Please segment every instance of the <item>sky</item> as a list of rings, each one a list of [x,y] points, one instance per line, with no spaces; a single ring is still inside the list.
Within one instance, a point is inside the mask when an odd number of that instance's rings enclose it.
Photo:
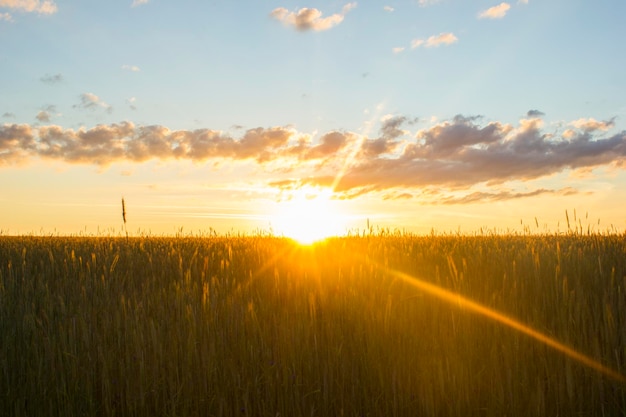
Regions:
[[[416,233],[565,232],[575,227],[598,232],[626,230],[626,71],[626,3],[622,0],[515,0],[503,2],[478,0],[342,1],[114,0],[110,1],[0,0],[0,234],[121,234],[125,227],[130,234],[271,233],[292,236],[307,228],[309,233],[338,234],[370,229]],[[126,226],[122,217],[121,198],[125,198]]]

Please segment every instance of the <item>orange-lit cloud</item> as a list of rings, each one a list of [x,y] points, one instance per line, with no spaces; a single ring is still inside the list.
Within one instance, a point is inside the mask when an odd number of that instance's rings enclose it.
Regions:
[[[486,18],[491,19],[498,19],[503,18],[511,7],[508,3],[503,2],[498,5],[490,8],[483,11],[478,14],[478,18],[482,19]]]
[[[0,0],[0,7],[2,7],[24,12],[32,12],[42,14],[52,14],[57,13],[58,9],[54,1],[46,0],[42,1],[36,0]]]
[[[322,31],[327,30],[341,23],[348,12],[357,6],[356,2],[346,4],[343,8],[341,12],[323,18],[323,13],[319,10],[315,8],[303,8],[295,12],[291,12],[283,7],[276,8],[271,12],[270,16],[282,22],[287,25],[292,26],[301,31],[313,30],[314,31]]]
[[[21,124],[20,125],[14,124],[10,125],[6,124],[0,127],[0,165],[8,163],[19,163],[23,161],[37,153],[37,145],[33,131],[29,125]]]
[[[583,130],[587,132],[592,132],[596,130],[606,131],[613,127],[614,127],[614,120],[602,121],[598,121],[592,118],[584,119],[586,118],[582,118],[572,122],[571,121],[571,125],[578,129]]]
[[[448,205],[467,204],[479,202],[491,202],[518,199],[543,195],[575,195],[581,193],[572,187],[566,187],[558,190],[554,190],[542,188],[527,192],[513,192],[509,191],[487,192],[475,192],[462,196],[439,196],[436,200],[438,204]]]
[[[507,182],[532,180],[569,170],[588,170],[603,166],[621,169],[626,155],[626,131],[609,134],[614,123],[583,119],[573,121],[561,132],[545,132],[540,118],[521,119],[516,126],[496,121],[482,123],[482,117],[457,116],[413,133],[409,129],[416,119],[396,115],[384,117],[380,122],[378,134],[368,138],[351,132],[330,131],[315,138],[290,127],[255,128],[246,130],[236,137],[221,131],[208,129],[186,130],[171,130],[163,126],[136,126],[130,122],[96,126],[89,129],[69,129],[54,125],[34,126],[23,124],[5,124],[0,126],[0,166],[24,163],[35,158],[101,166],[122,162],[166,161],[185,160],[201,163],[208,161],[249,161],[264,169],[273,178],[270,182],[279,188],[307,185],[334,188],[337,198],[348,199],[375,192],[391,198],[405,198],[428,189],[469,192],[465,196],[442,194],[440,200],[443,204],[463,204],[472,202],[522,198],[542,194],[563,195],[577,191],[568,189],[552,190],[541,188],[534,191],[502,191],[497,189]]]
[[[422,46],[427,48],[431,48],[436,47],[443,45],[449,45],[458,42],[458,38],[452,33],[440,33],[442,34],[430,36],[428,39],[415,39],[411,41],[411,48],[417,48]]]

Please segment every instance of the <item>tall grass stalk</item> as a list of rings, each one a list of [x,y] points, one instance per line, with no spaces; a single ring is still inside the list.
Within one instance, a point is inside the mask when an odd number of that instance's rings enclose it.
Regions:
[[[127,222],[126,216],[126,212],[125,201],[123,197],[122,198],[121,202],[122,204],[122,213],[124,228],[125,233],[127,242],[128,242]]]

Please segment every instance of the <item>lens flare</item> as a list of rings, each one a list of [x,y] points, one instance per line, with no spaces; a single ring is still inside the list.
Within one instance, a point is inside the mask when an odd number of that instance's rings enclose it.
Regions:
[[[405,273],[382,266],[375,263],[376,267],[394,277],[399,279],[424,292],[441,300],[481,315],[502,324],[528,336],[564,354],[568,357],[619,382],[626,383],[626,376],[575,350],[568,346],[516,320],[458,294],[447,290]]]

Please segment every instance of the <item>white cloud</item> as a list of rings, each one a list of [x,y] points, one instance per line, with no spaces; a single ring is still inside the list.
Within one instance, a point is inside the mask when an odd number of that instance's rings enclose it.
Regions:
[[[136,98],[135,97],[131,97],[126,100],[126,101],[129,106],[132,110],[136,110],[137,108],[135,104],[136,100]]]
[[[492,19],[496,19],[503,18],[511,7],[508,3],[504,2],[500,4],[483,11],[478,14],[478,18],[481,19],[485,18]]]
[[[3,7],[20,11],[27,12],[35,12],[41,14],[52,14],[56,13],[58,9],[54,1],[48,0],[44,0],[43,2],[39,0],[0,0],[0,7]]]
[[[133,0],[131,7],[136,7],[141,5],[146,4],[150,1],[148,0]]]
[[[387,5],[386,7],[385,5],[383,9],[388,12],[393,12],[395,9],[392,7]]]
[[[403,52],[406,49],[403,47],[395,47],[393,48],[392,49],[393,53],[396,54]]]
[[[124,64],[123,66],[122,64],[122,69],[134,72],[139,72],[141,71],[139,67],[134,65],[130,65]]]
[[[452,33],[448,32],[449,33],[442,33],[438,35],[434,35],[425,40],[423,39],[416,39],[412,40],[411,45],[412,48],[416,48],[422,46],[429,48],[436,47],[443,45],[449,45],[458,42],[458,38]]]
[[[529,0],[518,0],[518,4],[528,4],[529,2]]]
[[[7,13],[0,13],[0,21],[4,20],[5,21],[12,21],[12,18],[11,14]]]
[[[346,14],[357,6],[356,2],[346,4],[343,8],[341,12],[326,17],[322,17],[322,12],[314,8],[303,8],[295,12],[289,12],[286,8],[280,7],[275,9],[271,12],[270,16],[282,22],[287,25],[293,26],[298,30],[304,31],[309,30],[320,31],[327,30],[339,24],[343,21]]]
[[[419,0],[418,2],[420,6],[424,7],[438,3],[441,0]]]

